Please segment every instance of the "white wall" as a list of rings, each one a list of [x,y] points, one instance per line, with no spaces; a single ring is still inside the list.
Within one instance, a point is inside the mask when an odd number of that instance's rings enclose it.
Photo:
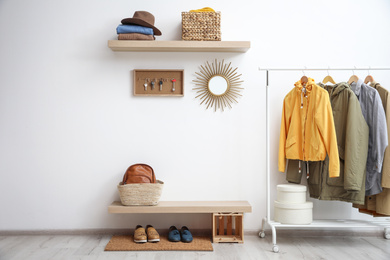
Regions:
[[[137,224],[152,224],[159,228],[167,228],[171,225],[187,225],[193,228],[206,228],[210,226],[209,215],[109,215],[106,207],[119,197],[116,187],[128,165],[140,162],[150,164],[165,185],[161,200],[247,200],[253,205],[253,212],[245,215],[245,230],[258,230],[265,213],[265,76],[257,67],[313,67],[390,66],[390,37],[388,33],[390,26],[390,2],[385,0],[367,1],[259,1],[245,0],[238,2],[229,0],[205,1],[96,1],[2,0],[0,7],[0,230],[132,228]],[[136,10],[148,10],[156,16],[156,25],[164,34],[156,40],[180,40],[181,11],[210,6],[222,12],[222,40],[250,40],[252,47],[247,53],[151,53],[113,52],[107,46],[107,40],[116,38],[115,28],[123,17],[131,17]],[[245,90],[238,104],[223,113],[206,110],[195,97],[192,81],[200,66],[216,58],[231,62],[243,76]],[[185,69],[185,96],[170,98],[133,97],[132,92],[132,69]],[[315,217],[339,217],[360,216],[346,203],[316,201]],[[272,74],[272,94],[283,97],[301,76],[301,72]],[[281,103],[274,102],[271,127],[277,136]],[[373,76],[390,90],[390,73],[372,72]],[[331,73],[337,81],[346,81],[353,72]],[[284,181],[284,175],[273,170],[272,186]],[[326,72],[309,75],[320,81]],[[274,148],[278,144],[272,136],[271,144]],[[367,72],[355,72],[363,78]]]

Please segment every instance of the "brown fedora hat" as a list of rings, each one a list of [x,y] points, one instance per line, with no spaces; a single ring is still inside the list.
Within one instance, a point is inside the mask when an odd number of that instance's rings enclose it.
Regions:
[[[161,31],[154,26],[155,18],[152,14],[146,11],[136,11],[133,16],[132,18],[126,18],[121,21],[122,24],[133,24],[151,28],[153,29],[154,35],[162,35]]]

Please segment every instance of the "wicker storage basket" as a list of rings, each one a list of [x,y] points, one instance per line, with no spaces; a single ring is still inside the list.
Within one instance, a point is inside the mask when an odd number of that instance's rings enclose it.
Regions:
[[[182,12],[182,40],[195,41],[221,41],[221,12]]]
[[[138,183],[122,185],[122,182],[119,183],[117,187],[120,195],[121,203],[126,206],[135,205],[157,205],[161,196],[164,183],[158,179],[156,183]]]

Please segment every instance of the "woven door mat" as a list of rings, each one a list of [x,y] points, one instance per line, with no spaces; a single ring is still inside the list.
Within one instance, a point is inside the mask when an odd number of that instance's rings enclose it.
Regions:
[[[210,237],[194,237],[194,239],[191,243],[175,242],[169,242],[167,237],[160,237],[160,242],[154,243],[146,242],[148,243],[135,243],[132,236],[121,236],[113,236],[107,245],[104,251],[213,251],[213,247],[211,243]]]

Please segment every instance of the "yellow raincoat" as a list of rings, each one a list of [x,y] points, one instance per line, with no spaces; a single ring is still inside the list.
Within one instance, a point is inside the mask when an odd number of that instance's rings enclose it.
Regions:
[[[286,165],[285,159],[293,159],[305,161],[323,161],[328,153],[329,159],[329,177],[338,177],[340,173],[339,166],[339,158],[336,135],[329,95],[326,90],[316,85],[312,78],[308,78],[306,86],[306,92],[302,91],[303,87],[301,81],[295,82],[295,88],[288,93],[284,100],[279,145],[279,161],[278,165],[279,171],[284,172]]]

